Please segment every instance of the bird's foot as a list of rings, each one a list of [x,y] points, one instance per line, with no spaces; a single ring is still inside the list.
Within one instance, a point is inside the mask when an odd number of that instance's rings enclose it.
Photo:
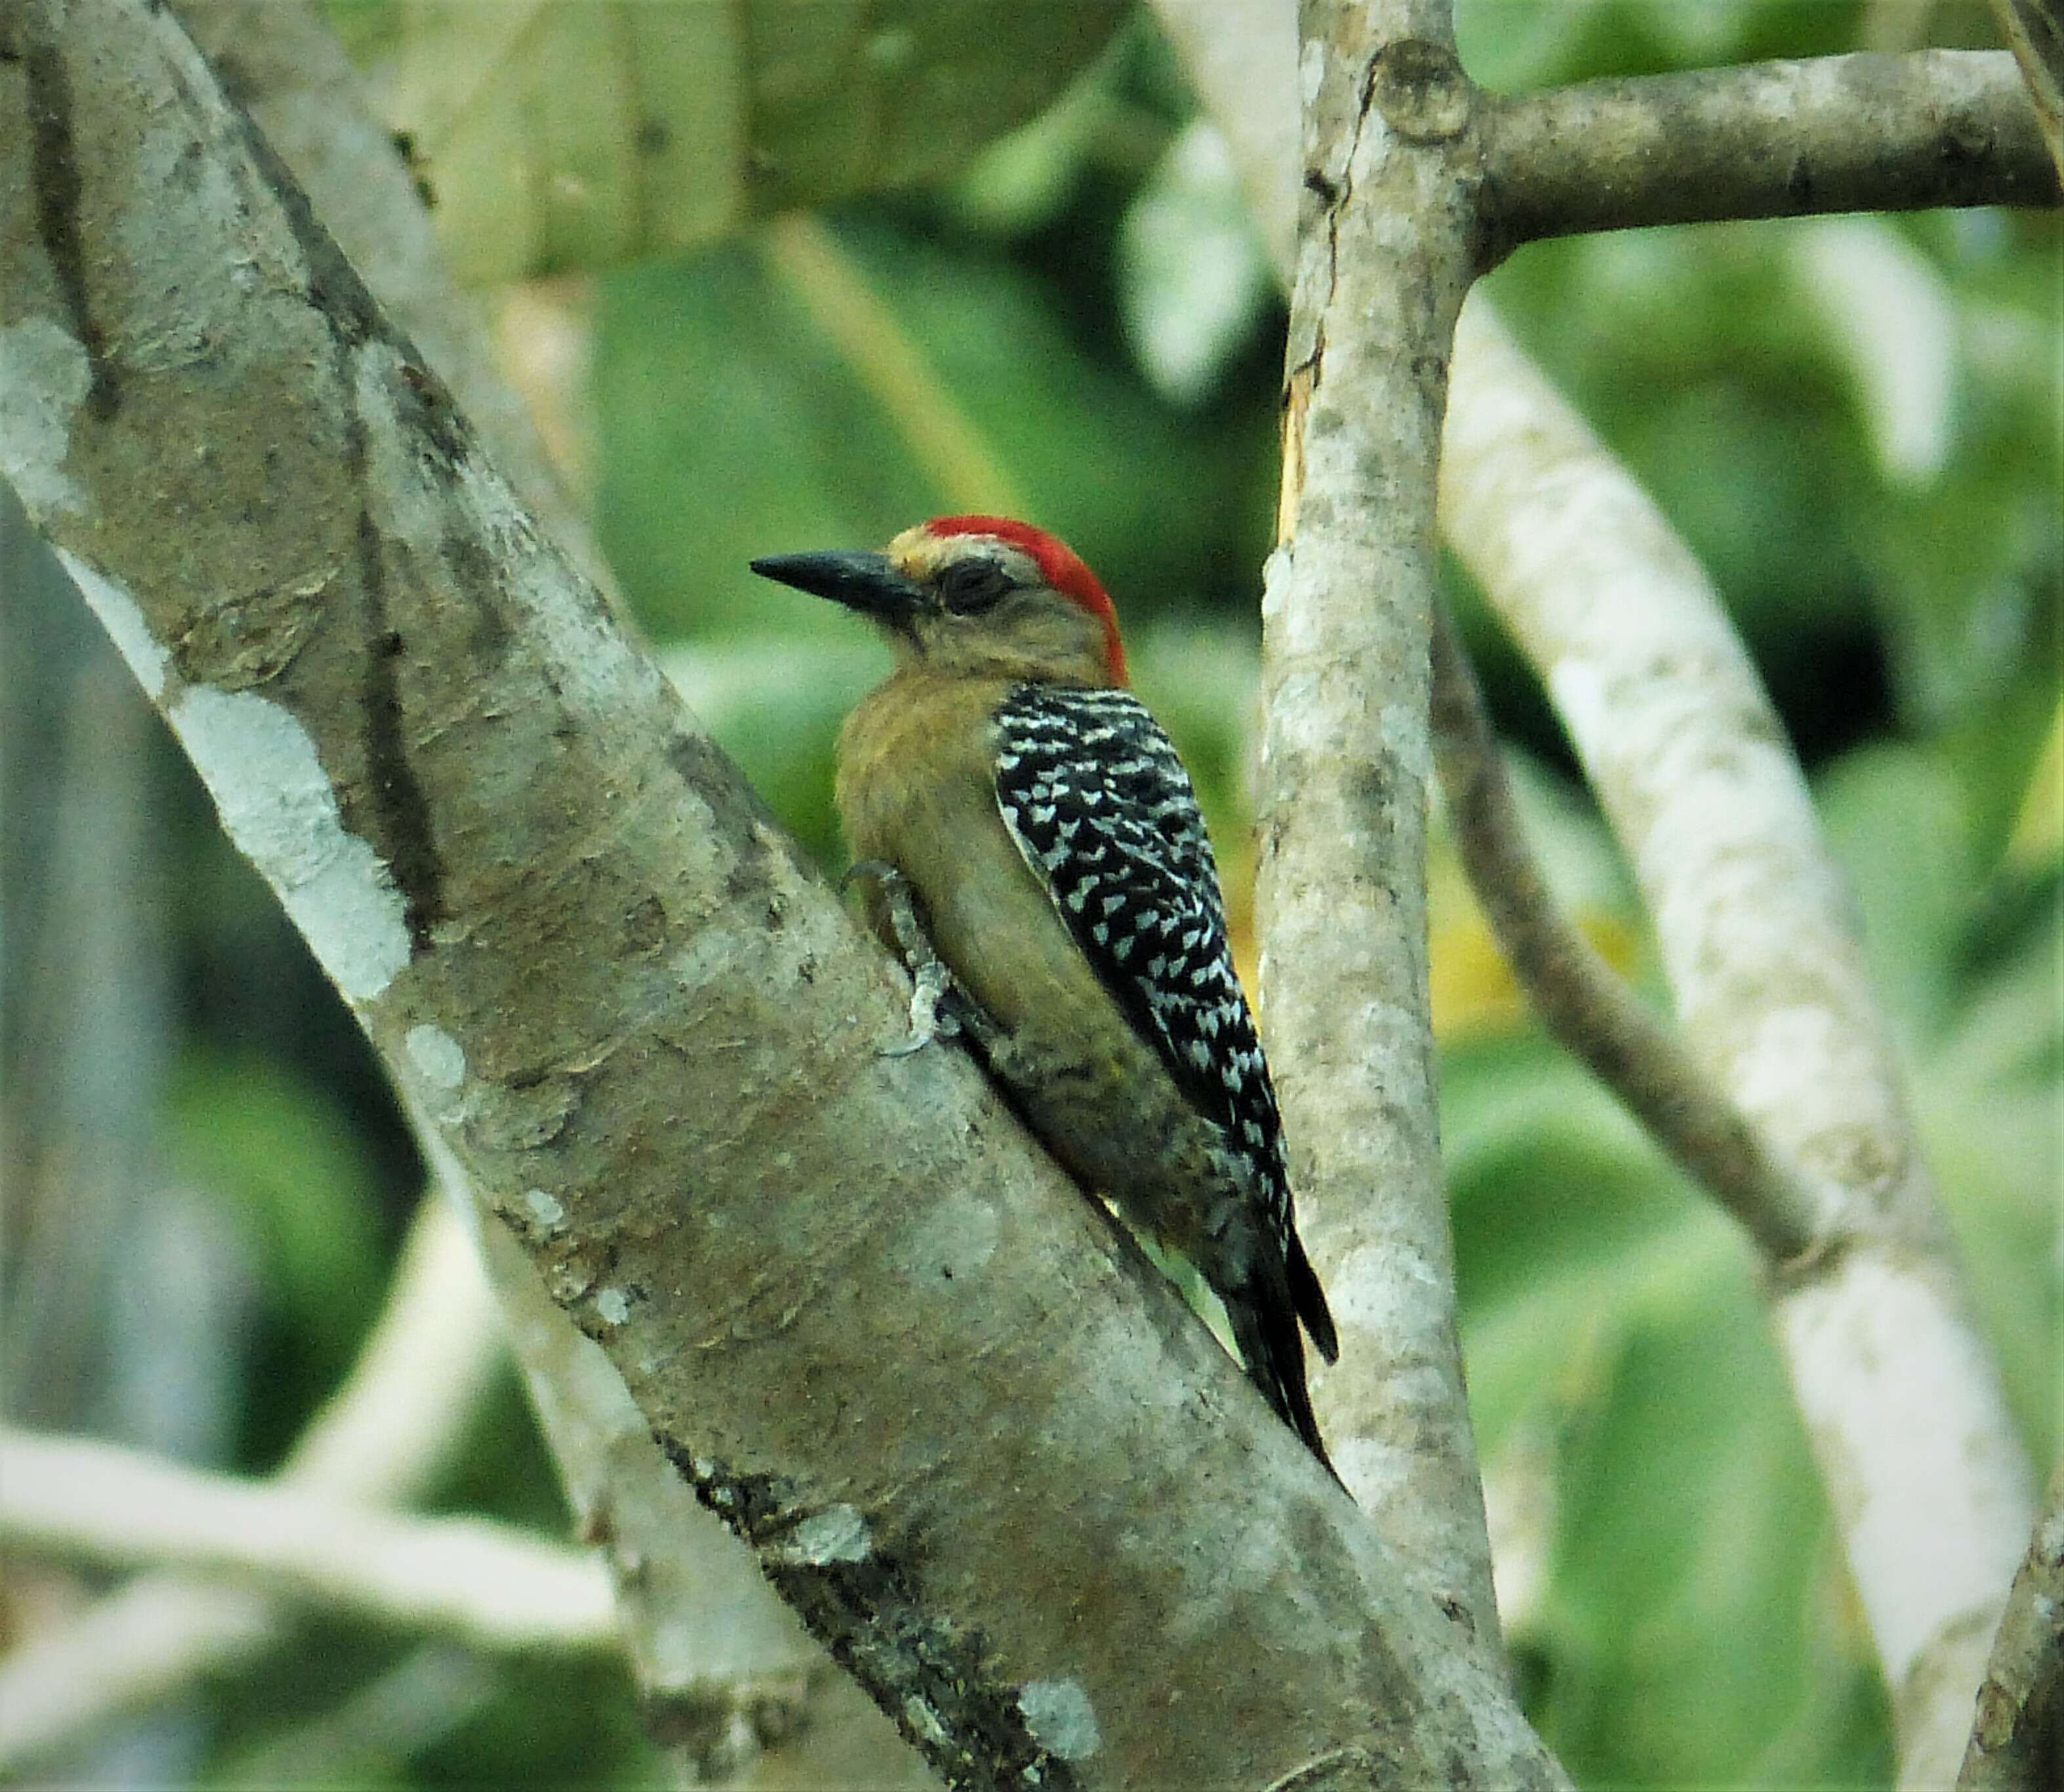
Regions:
[[[878,859],[853,864],[841,881],[841,889],[857,878],[868,878],[877,886],[889,925],[913,985],[909,1013],[910,1032],[904,1040],[882,1050],[881,1056],[901,1057],[913,1055],[937,1039],[954,1038],[962,1031],[964,1017],[980,1011],[959,991],[947,967],[934,950],[917,914],[915,897],[908,879],[893,865]]]

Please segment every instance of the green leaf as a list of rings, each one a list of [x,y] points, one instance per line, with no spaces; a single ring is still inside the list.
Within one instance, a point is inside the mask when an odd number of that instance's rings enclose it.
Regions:
[[[607,266],[627,258],[713,240],[751,219],[860,193],[899,188],[958,173],[977,149],[1035,114],[1103,48],[1123,12],[1117,0],[1020,0],[1003,9],[970,0],[398,0],[390,7],[353,11],[347,39],[372,76],[392,127],[408,134],[437,198],[438,232],[462,278],[480,282]]]

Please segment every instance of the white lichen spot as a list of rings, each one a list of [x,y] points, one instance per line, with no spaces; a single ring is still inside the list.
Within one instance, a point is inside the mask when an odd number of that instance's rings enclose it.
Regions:
[[[595,1303],[597,1313],[604,1323],[612,1326],[623,1325],[627,1319],[630,1313],[630,1298],[624,1290],[615,1287],[606,1287],[596,1295]]]
[[[1301,50],[1299,70],[1302,101],[1308,109],[1316,99],[1324,82],[1325,63],[1325,46],[1314,38],[1304,42]]]
[[[61,547],[54,551],[65,571],[99,619],[147,696],[155,700],[163,695],[170,656],[152,636],[139,606],[128,591]]]
[[[464,1080],[466,1066],[463,1049],[452,1036],[434,1024],[421,1023],[409,1028],[404,1042],[411,1059],[424,1079],[438,1089],[457,1089]]]
[[[562,1204],[545,1189],[533,1188],[525,1192],[523,1197],[525,1206],[534,1223],[547,1229],[555,1229],[564,1222],[565,1210]]]
[[[1094,1710],[1086,1690],[1073,1681],[1041,1681],[1028,1683],[1022,1690],[1017,1703],[1032,1738],[1040,1746],[1059,1759],[1073,1762],[1089,1758],[1100,1749],[1101,1739]]]
[[[266,877],[327,971],[348,999],[358,1003],[376,999],[409,961],[410,946],[404,900],[387,867],[369,844],[345,829],[337,798],[308,732],[290,711],[256,694],[197,687],[183,692],[167,710],[171,724],[212,793],[229,837]]]
[[[798,1564],[820,1567],[835,1564],[865,1560],[873,1552],[871,1535],[863,1516],[851,1504],[841,1503],[804,1520],[792,1530],[780,1552],[784,1560]]]
[[[76,513],[82,507],[79,490],[62,470],[70,447],[71,418],[91,389],[91,365],[83,345],[48,318],[31,317],[18,325],[0,329],[0,470],[32,514],[58,511]]]
[[[905,1697],[902,1708],[905,1721],[914,1732],[934,1747],[945,1746],[950,1741],[949,1733],[930,1705],[915,1693]]]

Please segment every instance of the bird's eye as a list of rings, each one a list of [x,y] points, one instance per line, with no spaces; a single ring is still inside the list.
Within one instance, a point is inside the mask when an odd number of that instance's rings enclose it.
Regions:
[[[945,568],[939,576],[940,599],[949,611],[959,615],[977,614],[994,606],[1010,590],[1013,583],[1007,571],[994,560],[976,558],[956,562]]]

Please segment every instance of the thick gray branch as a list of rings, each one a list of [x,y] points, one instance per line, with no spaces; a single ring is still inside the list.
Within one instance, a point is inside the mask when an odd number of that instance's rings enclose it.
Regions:
[[[541,1266],[554,1298],[604,1347],[677,1467],[751,1544],[776,1585],[943,1770],[969,1786],[1267,1783],[1311,1762],[1357,1759],[1385,1783],[1554,1784],[1555,1773],[1490,1672],[1112,1225],[1032,1150],[970,1064],[947,1051],[885,1059],[903,1007],[893,975],[489,466],[441,384],[384,321],[301,197],[167,14],[141,0],[25,0],[0,15],[0,463],[197,764],[233,837],[268,877],[412,1101]]]
[[[2059,200],[2058,180],[2014,59],[2004,53],[1933,50],[1900,56],[1862,54],[1592,83],[1490,104],[1483,122],[1482,215],[1490,261],[1526,240],[1608,229],[1718,220],[1993,204],[2054,206]]]
[[[760,1735],[808,1729],[812,1713],[804,1692],[829,1662],[768,1588],[748,1552],[699,1506],[660,1455],[612,1367],[547,1298],[527,1257],[498,1230],[479,1241],[510,1338],[583,1533],[601,1542],[616,1580],[619,1613],[648,1725],[700,1776],[738,1762]],[[474,303],[452,281],[411,178],[337,42],[312,6],[286,0],[179,0],[175,10],[222,80],[263,131],[381,305],[440,375],[532,515],[591,578],[606,571],[583,517],[556,483],[528,414],[492,362]],[[908,1749],[884,1729],[876,1778],[917,1770]],[[464,1174],[452,1164],[445,1181],[451,1200],[470,1201]]]

